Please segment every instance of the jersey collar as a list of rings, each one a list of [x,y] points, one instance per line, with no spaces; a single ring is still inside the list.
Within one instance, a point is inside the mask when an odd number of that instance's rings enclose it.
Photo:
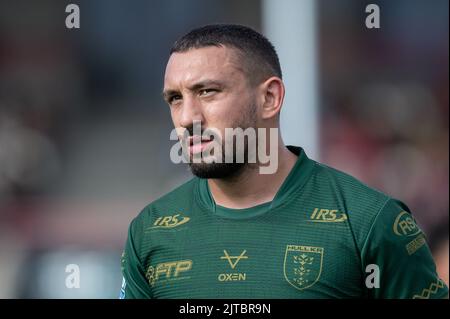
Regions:
[[[243,219],[255,217],[264,214],[269,211],[286,203],[297,194],[299,193],[311,174],[315,165],[315,161],[309,159],[304,151],[301,147],[291,146],[286,146],[289,150],[299,157],[298,158],[294,166],[277,192],[274,198],[271,202],[264,203],[253,207],[242,209],[233,209],[220,206],[215,203],[211,193],[206,179],[197,178],[196,195],[196,199],[202,206],[206,208],[215,215],[226,218],[233,219]]]

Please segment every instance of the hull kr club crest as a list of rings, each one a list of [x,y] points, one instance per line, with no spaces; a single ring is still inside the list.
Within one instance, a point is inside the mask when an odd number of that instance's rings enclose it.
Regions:
[[[284,262],[284,276],[288,283],[300,290],[306,289],[314,285],[320,277],[322,270],[322,268],[324,249],[320,247],[316,247],[292,245],[287,245],[286,248]]]

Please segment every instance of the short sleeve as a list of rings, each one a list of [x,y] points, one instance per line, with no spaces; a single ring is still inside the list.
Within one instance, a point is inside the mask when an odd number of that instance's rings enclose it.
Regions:
[[[426,241],[425,234],[421,231],[407,206],[401,202],[393,199],[389,199],[374,220],[361,252],[363,270],[372,269],[377,266],[379,279],[377,286],[369,286],[369,297],[388,299],[428,299],[443,298],[448,296],[448,288],[438,276],[435,263]]]
[[[150,287],[146,279],[144,268],[141,263],[136,249],[135,236],[135,228],[136,218],[130,225],[128,233],[128,237],[126,242],[125,249],[122,255],[121,262],[121,266],[123,278],[121,291],[119,297],[121,299],[151,299],[151,292]]]

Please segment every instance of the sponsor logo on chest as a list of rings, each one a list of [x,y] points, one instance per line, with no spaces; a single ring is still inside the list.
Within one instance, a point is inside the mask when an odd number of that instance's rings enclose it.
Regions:
[[[338,210],[334,209],[325,209],[315,208],[309,219],[310,222],[323,223],[336,223],[343,222],[347,220],[347,214],[343,212],[339,212]]]

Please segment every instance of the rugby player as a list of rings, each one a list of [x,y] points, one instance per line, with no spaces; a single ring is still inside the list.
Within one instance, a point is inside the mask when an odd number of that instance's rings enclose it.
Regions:
[[[310,159],[301,147],[285,145],[280,133],[276,139],[266,139],[263,145],[277,157],[277,169],[269,174],[262,174],[260,161],[224,162],[226,143],[222,143],[223,152],[214,151],[211,155],[216,161],[189,162],[194,178],[146,206],[131,223],[122,260],[123,283],[120,298],[416,298],[420,299],[445,298],[449,290],[439,277],[424,234],[417,225],[408,207],[400,201],[369,187],[351,176]],[[183,150],[190,160],[210,147],[215,140],[201,135],[193,135],[195,123],[200,123],[201,131],[214,129],[226,137],[225,129],[279,129],[281,109],[285,92],[280,64],[274,47],[264,36],[250,28],[238,25],[209,25],[191,31],[175,42],[171,50],[165,73],[163,96],[169,106],[174,126],[190,133],[179,136],[185,146]],[[250,154],[249,138],[244,146],[244,155]],[[298,134],[307,134],[300,126]]]

